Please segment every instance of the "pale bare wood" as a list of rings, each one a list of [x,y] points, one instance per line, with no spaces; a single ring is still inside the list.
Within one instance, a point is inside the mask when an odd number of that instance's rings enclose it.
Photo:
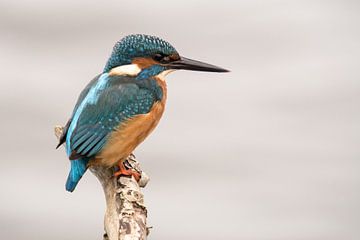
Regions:
[[[106,210],[104,220],[104,228],[105,232],[104,236],[104,240],[145,240],[149,233],[149,229],[146,224],[147,210],[144,201],[144,197],[140,190],[140,187],[145,187],[149,180],[149,177],[141,169],[139,163],[132,153],[125,162],[127,167],[141,174],[141,178],[138,183],[133,177],[130,178],[125,176],[113,177],[115,171],[114,168],[110,168],[95,166],[90,167],[91,172],[96,176],[102,185],[106,201]],[[63,131],[63,126],[55,126],[55,135],[59,138]]]

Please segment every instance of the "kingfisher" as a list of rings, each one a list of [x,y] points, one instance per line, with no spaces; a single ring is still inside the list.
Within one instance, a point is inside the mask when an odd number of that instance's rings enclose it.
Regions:
[[[165,80],[166,75],[176,70],[187,70],[217,72],[229,72],[226,69],[180,56],[174,47],[166,41],[154,36],[139,34],[126,36],[116,43],[102,73],[95,77],[83,90],[79,96],[71,116],[64,128],[63,133],[56,148],[65,143],[66,154],[70,160],[71,166],[65,187],[67,191],[72,192],[87,169],[91,166],[102,166],[110,168],[117,166],[119,170],[114,173],[115,177],[122,175],[133,176],[138,182],[141,175],[125,167],[124,162],[140,143],[154,130],[163,114],[167,96],[167,89]]]

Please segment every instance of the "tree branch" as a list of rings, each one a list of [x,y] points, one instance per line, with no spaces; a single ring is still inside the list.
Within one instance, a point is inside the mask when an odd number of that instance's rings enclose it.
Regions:
[[[105,196],[107,209],[106,207],[104,222],[104,228],[105,232],[104,236],[104,240],[145,240],[149,232],[149,228],[146,226],[147,210],[144,204],[143,195],[140,190],[140,187],[145,187],[149,180],[149,177],[141,169],[138,161],[136,160],[134,155],[130,155],[125,162],[127,168],[134,170],[141,174],[141,178],[138,183],[133,177],[130,178],[125,176],[113,177],[115,170],[114,168],[94,167],[90,167],[91,172],[96,176],[102,185]],[[63,131],[63,126],[55,126],[55,135],[59,138]]]

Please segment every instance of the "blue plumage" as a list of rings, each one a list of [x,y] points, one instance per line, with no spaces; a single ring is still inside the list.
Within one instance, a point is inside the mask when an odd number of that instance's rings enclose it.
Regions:
[[[163,66],[157,65],[153,65],[153,66],[146,68],[141,71],[136,78],[138,80],[142,80],[156,75],[167,69]]]
[[[166,55],[177,53],[174,47],[167,42],[157,37],[148,35],[138,34],[134,35],[130,35],[125,37],[115,44],[111,55],[104,69],[104,72],[109,72],[113,67],[129,64],[131,64],[132,59],[137,58],[135,57],[151,56],[157,53],[162,53]]]
[[[96,80],[92,82],[92,85],[84,89],[85,93],[81,94],[73,114],[71,122],[67,130],[66,141],[66,146],[67,154],[71,160],[71,168],[66,185],[67,191],[72,191],[87,169],[87,165],[90,159],[102,150],[111,132],[123,122],[133,116],[140,114],[148,113],[155,101],[160,100],[162,96],[161,90],[154,79],[150,78],[138,79],[134,77],[124,76],[110,76],[106,73],[99,76]]]
[[[89,158],[83,158],[79,159],[71,161],[71,169],[68,176],[66,183],[66,190],[70,192],[73,192],[79,181],[87,169],[87,165],[89,161]]]

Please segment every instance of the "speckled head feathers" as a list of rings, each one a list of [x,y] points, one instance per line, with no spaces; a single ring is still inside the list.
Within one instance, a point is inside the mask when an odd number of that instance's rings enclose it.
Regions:
[[[108,71],[113,68],[122,65],[131,64],[132,59],[139,57],[148,57],[153,55],[159,53],[166,55],[177,53],[174,47],[167,42],[155,36],[146,35],[142,34],[135,34],[133,35],[129,35],[123,38],[115,44],[111,55],[105,67],[104,72]]]

